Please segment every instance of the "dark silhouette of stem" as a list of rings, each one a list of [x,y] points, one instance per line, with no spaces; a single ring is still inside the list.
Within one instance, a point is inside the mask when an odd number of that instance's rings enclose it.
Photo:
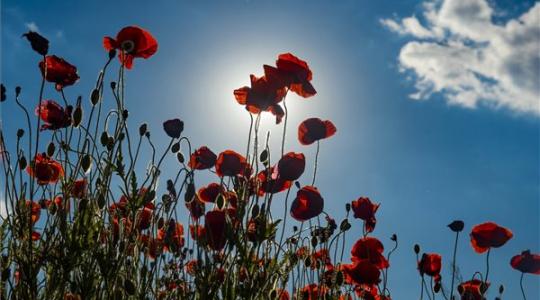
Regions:
[[[522,294],[524,300],[526,300],[526,296],[523,285],[523,280],[525,273],[522,273],[520,279],[520,286]]]
[[[456,261],[457,253],[457,246],[458,244],[459,230],[456,234],[454,246],[453,258],[452,265],[452,275],[451,284],[450,299],[453,299],[454,284],[455,276]]]

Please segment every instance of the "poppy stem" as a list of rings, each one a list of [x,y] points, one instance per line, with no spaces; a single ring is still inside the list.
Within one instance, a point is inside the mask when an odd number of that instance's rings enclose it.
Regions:
[[[526,296],[523,285],[523,280],[525,273],[522,272],[520,279],[520,286],[522,294],[524,300],[526,300]]]
[[[283,99],[283,104],[285,113],[284,122],[283,132],[281,150],[281,156],[285,155],[284,154],[285,142],[286,136],[287,122],[288,116],[288,112],[286,104],[286,98]]]
[[[318,158],[320,149],[320,142],[318,139],[317,143],[317,147],[315,159],[314,166],[314,171],[313,175],[312,186],[316,185],[315,184],[317,171],[318,162]]]
[[[454,246],[453,258],[452,263],[452,274],[450,295],[450,299],[453,299],[453,294],[455,275],[456,262],[457,252],[458,239],[459,235],[459,231],[457,231],[456,234]]]
[[[486,256],[486,272],[484,281],[486,284],[487,286],[489,271],[489,260],[491,248],[489,248]],[[482,291],[482,295],[486,294],[485,293],[485,291]]]

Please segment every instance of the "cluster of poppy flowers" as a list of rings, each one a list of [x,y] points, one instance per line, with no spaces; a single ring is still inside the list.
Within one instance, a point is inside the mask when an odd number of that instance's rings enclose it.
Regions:
[[[236,229],[243,224],[237,210],[241,203],[252,196],[256,197],[288,191],[305,172],[306,160],[304,153],[287,152],[273,165],[265,164],[265,168],[257,173],[248,158],[230,149],[217,154],[204,145],[190,153],[187,165],[191,172],[213,169],[220,180],[196,189],[193,182],[189,182],[185,194],[185,205],[194,224],[189,226],[190,236],[203,248],[218,252],[223,250],[228,243],[226,231],[229,225]],[[389,255],[385,258],[383,242],[369,235],[374,231],[377,223],[376,213],[380,206],[366,197],[361,197],[347,205],[348,209],[352,209],[354,217],[363,221],[363,236],[354,243],[350,253],[350,263],[332,263],[327,249],[323,248],[312,253],[302,247],[296,250],[296,256],[303,258],[308,257],[326,270],[323,278],[339,272],[358,297],[365,299],[389,300],[390,296],[384,288],[380,289],[381,278],[390,266]],[[133,195],[124,195],[109,206],[110,224],[108,231],[102,234],[110,234],[114,244],[123,236],[136,233],[137,239],[148,257],[154,259],[164,252],[179,253],[185,245],[184,226],[174,219],[158,220],[156,235],[152,234],[157,204],[153,193],[142,187]],[[304,99],[313,96],[317,93],[311,82],[313,75],[307,63],[291,53],[285,53],[278,56],[276,66],[264,65],[264,76],[250,75],[251,85],[234,90],[233,94],[237,102],[253,114],[269,112],[276,117],[276,123],[280,123],[286,114],[281,105],[290,90]],[[109,59],[115,58],[117,51],[121,65],[131,70],[135,58],[148,58],[155,54],[158,48],[157,40],[147,31],[135,26],[128,26],[119,31],[115,38],[105,36],[103,43],[105,50],[109,51]],[[59,91],[76,83],[79,78],[76,67],[59,57],[48,54],[48,41],[35,32],[30,32],[24,35],[30,42],[33,49],[44,57],[38,66],[44,79],[54,84]],[[301,187],[298,183],[298,190],[290,208],[290,216],[301,223],[320,216],[324,209],[324,200],[316,186],[308,185]],[[473,226],[470,236],[471,245],[476,252],[481,254],[504,245],[513,235],[511,231],[492,222]],[[74,125],[73,106],[63,107],[52,99],[43,99],[35,109],[35,113],[43,123],[40,130],[57,130]],[[69,210],[69,198],[81,199],[87,196],[88,182],[85,178],[65,182],[68,199],[59,196],[51,200],[43,200],[39,203],[29,201],[25,202],[30,212],[32,225],[39,221],[41,209],[50,209],[51,205],[59,209]],[[39,185],[55,184],[66,175],[61,164],[45,153],[38,153],[26,169],[29,175],[35,178]],[[308,118],[299,124],[297,132],[299,144],[308,145],[333,136],[337,129],[331,121],[318,118]],[[440,291],[441,285],[442,256],[436,253],[423,253],[417,263],[419,275],[433,277],[435,284],[434,291]],[[513,268],[523,273],[540,274],[540,256],[527,250],[513,257],[510,263]],[[482,299],[490,285],[487,280],[473,279],[459,284],[457,289],[462,299]],[[310,283],[300,289],[300,293],[307,299],[317,299],[329,290],[329,279],[320,284]],[[178,118],[163,122],[163,129],[171,139],[180,139],[184,124]],[[261,223],[259,219],[253,217],[247,220],[246,231],[249,241],[256,242],[259,238]],[[195,277],[200,261],[194,260],[185,263],[186,272]],[[289,300],[289,294],[286,290],[275,289],[275,297],[281,300]],[[457,221],[449,225],[454,232],[463,231],[463,222]],[[223,184],[225,177],[231,177],[236,184],[232,189]],[[336,226],[334,220],[327,216],[327,221],[333,230]],[[32,240],[39,240],[40,234],[34,230]],[[218,277],[222,280],[226,273],[222,268]],[[238,185],[244,186],[243,194],[239,193]],[[351,299],[350,295],[342,295],[339,299]],[[211,211],[206,211],[206,205],[213,205]],[[397,237],[393,236],[392,240],[397,243]],[[199,222],[204,216],[204,223]]]

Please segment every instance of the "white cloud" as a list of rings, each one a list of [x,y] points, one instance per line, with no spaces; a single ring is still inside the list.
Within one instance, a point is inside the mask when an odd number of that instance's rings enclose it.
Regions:
[[[444,0],[424,2],[421,19],[415,16],[400,19],[381,19],[381,24],[390,30],[404,36],[409,36],[412,40],[405,44],[400,51],[399,60],[401,71],[413,71],[417,92],[409,96],[414,99],[427,99],[434,93],[443,93],[449,103],[474,108],[480,104],[495,108],[503,107],[516,112],[532,114],[540,117],[540,3],[537,3],[521,16],[510,20],[504,24],[494,23],[492,18],[495,13],[486,0]]]
[[[28,30],[36,32],[39,32],[39,28],[35,22],[28,22],[30,23],[25,23],[25,27],[26,26]]]

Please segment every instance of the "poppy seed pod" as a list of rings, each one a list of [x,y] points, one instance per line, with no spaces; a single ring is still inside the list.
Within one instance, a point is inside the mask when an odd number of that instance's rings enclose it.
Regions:
[[[463,230],[464,226],[464,222],[460,220],[456,220],[454,221],[447,226],[453,231],[456,232],[461,232]]]
[[[1,89],[0,96],[0,102],[4,102],[7,98],[6,93],[6,89],[4,85],[2,84],[0,84],[0,91]]]
[[[43,56],[47,55],[49,46],[49,41],[38,33],[33,31],[29,31],[28,33],[23,34],[23,37],[27,37],[25,38],[30,42],[32,49],[38,53],[39,54]]]

